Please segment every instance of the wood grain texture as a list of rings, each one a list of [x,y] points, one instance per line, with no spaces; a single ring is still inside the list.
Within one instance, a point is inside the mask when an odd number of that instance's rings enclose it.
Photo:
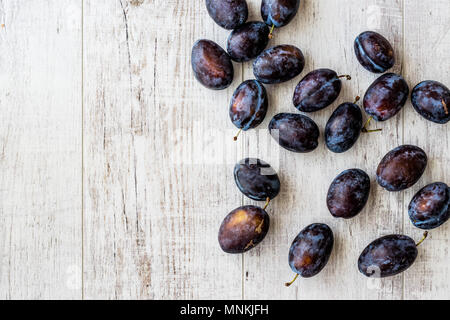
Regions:
[[[81,299],[81,125],[81,3],[73,1],[0,1],[0,214],[0,299]]]
[[[449,8],[447,0],[420,1],[416,0],[303,0],[297,17],[287,26],[277,30],[269,46],[287,43],[300,47],[306,58],[306,67],[300,76],[284,84],[267,86],[270,102],[269,113],[260,128],[243,133],[236,143],[232,138],[237,131],[228,117],[228,104],[233,91],[244,80],[254,78],[251,63],[235,64],[235,80],[228,90],[214,91],[204,88],[194,78],[190,63],[191,46],[198,39],[207,38],[225,47],[229,31],[219,28],[209,16],[202,0],[64,0],[19,2],[0,0],[0,170],[0,298],[178,299],[450,299],[448,224],[432,232],[429,239],[421,245],[416,263],[404,274],[381,280],[368,280],[357,271],[358,255],[371,240],[388,233],[403,233],[419,240],[423,232],[411,226],[406,209],[413,194],[427,183],[440,180],[449,183],[449,129],[426,121],[414,111],[409,101],[400,114],[386,122],[370,124],[383,129],[382,133],[364,134],[349,152],[337,155],[326,150],[322,130],[334,109],[341,103],[355,100],[377,77],[358,64],[353,51],[353,40],[362,30],[376,30],[389,39],[395,47],[397,61],[393,71],[404,75],[411,89],[420,81],[433,78],[450,86],[450,57]],[[244,256],[223,254],[217,242],[217,232],[223,217],[238,206],[246,204],[264,205],[245,198],[236,187],[233,177],[234,163],[248,156],[261,158],[276,167],[282,182],[282,193],[270,203],[271,228],[265,241]],[[353,76],[352,81],[344,81],[341,95],[331,107],[309,115],[321,128],[320,148],[309,154],[294,154],[281,149],[270,136],[266,126],[277,112],[297,112],[292,103],[293,89],[308,71],[322,67]],[[288,248],[299,231],[312,222],[326,222],[334,231],[336,244],[328,266],[312,279],[299,279],[290,289],[283,284],[294,276],[287,263]],[[375,169],[384,154],[402,143],[414,143],[425,149],[431,161],[424,175],[416,185],[405,192],[389,193],[375,183]],[[369,202],[361,214],[350,221],[333,219],[324,203],[329,184],[340,171],[356,167],[367,171],[373,183]],[[251,20],[260,20],[260,0],[248,0]]]
[[[216,39],[224,39],[226,34],[210,23],[204,4],[199,2],[159,1],[137,2],[98,0],[85,2],[84,70],[85,74],[85,172],[85,243],[84,294],[86,298],[149,298],[153,299],[174,298],[240,298],[242,289],[242,264],[240,256],[227,256],[218,249],[217,232],[221,221],[227,212],[238,206],[241,196],[236,190],[229,164],[234,164],[240,147],[232,142],[233,132],[225,132],[228,125],[226,106],[233,91],[212,92],[200,86],[194,79],[190,65],[190,49],[197,37],[207,36]]]

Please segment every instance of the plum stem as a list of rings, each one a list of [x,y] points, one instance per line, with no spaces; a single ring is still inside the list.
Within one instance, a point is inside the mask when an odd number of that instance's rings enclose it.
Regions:
[[[420,245],[421,243],[422,245],[422,242],[426,239],[428,235],[428,231],[425,231],[423,235],[423,237],[416,245],[416,247]]]
[[[292,281],[290,282],[285,283],[285,286],[288,287],[292,285],[297,279],[299,275],[300,274],[296,274],[296,275]]]
[[[233,137],[234,141],[237,141],[239,136],[242,131],[242,128],[241,128],[234,137],[234,139]]]
[[[344,78],[344,76],[347,80],[351,80],[352,79],[350,75],[341,75],[337,77],[340,78]]]
[[[363,132],[367,132],[367,127],[370,123],[373,118],[371,115],[367,120],[362,129]]]
[[[450,114],[449,113],[447,106],[447,105],[444,100],[443,98],[442,101],[441,101],[446,115]]]
[[[367,128],[373,118],[372,116],[368,118],[368,119],[361,130],[364,133],[378,132],[382,131],[382,129],[378,129],[368,130]]]
[[[266,200],[265,207],[264,205],[263,210],[265,210],[268,206],[270,202],[271,199],[268,197]]]
[[[274,24],[273,24],[270,30],[270,32],[268,36],[269,39],[272,39],[273,37],[273,33],[275,26]]]
[[[353,104],[355,104],[360,100],[360,96],[356,96]]]

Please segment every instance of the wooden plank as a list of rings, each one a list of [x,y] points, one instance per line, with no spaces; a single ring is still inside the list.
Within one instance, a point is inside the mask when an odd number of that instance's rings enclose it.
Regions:
[[[432,4],[414,0],[408,2],[405,12],[405,75],[411,90],[420,82],[424,80],[434,80],[442,82],[448,87],[450,86],[450,57],[449,53],[450,43],[450,9],[449,2],[444,0],[435,0]],[[449,163],[450,137],[449,125],[439,125],[426,120],[416,113],[409,100],[404,115],[404,135],[405,143],[418,145],[425,150],[429,158],[429,164],[424,175],[419,182],[405,193],[404,210],[404,223],[405,233],[416,239],[420,239],[423,231],[414,227],[410,222],[407,213],[409,203],[415,193],[421,188],[427,184],[438,181],[450,183]],[[448,237],[450,224],[448,223],[438,228],[430,231],[429,239],[420,246],[417,260],[411,269],[405,273],[405,299],[450,299],[450,280],[447,276],[450,272],[450,254],[448,248],[450,244]]]
[[[354,148],[343,154],[333,154],[326,149],[323,139],[324,127],[333,110],[342,102],[353,101],[356,95],[363,96],[366,89],[377,76],[368,72],[359,65],[353,52],[353,41],[360,32],[370,29],[381,32],[395,45],[397,61],[394,71],[400,71],[402,63],[402,1],[348,1],[329,0],[325,1],[303,1],[298,14],[294,21],[284,28],[277,30],[270,46],[283,43],[292,44],[301,48],[306,58],[306,66],[301,76],[284,84],[267,87],[270,97],[270,109],[267,117],[261,127],[260,141],[246,135],[247,152],[267,157],[279,156],[279,173],[282,179],[283,192],[270,205],[269,213],[272,217],[272,224],[268,236],[261,245],[244,256],[244,299],[400,299],[402,295],[402,275],[380,281],[370,281],[358,272],[357,261],[360,253],[369,242],[382,235],[401,231],[403,218],[402,195],[398,193],[389,193],[381,189],[375,182],[376,167],[384,154],[402,143],[402,115],[385,122],[372,125],[383,128],[382,134],[363,134]],[[292,104],[292,95],[297,82],[311,70],[324,67],[333,69],[342,74],[351,74],[353,81],[344,81],[342,93],[337,101],[327,109],[308,115],[320,126],[322,135],[319,148],[310,154],[294,154],[274,145],[267,151],[260,150],[268,138],[267,126],[273,115],[280,112],[298,112]],[[308,279],[299,279],[291,288],[285,288],[283,284],[294,276],[288,265],[287,256],[292,241],[300,230],[314,222],[326,223],[333,229],[335,236],[335,246],[329,264],[318,276]],[[355,218],[347,221],[334,219],[327,210],[325,199],[329,185],[336,175],[342,171],[354,167],[364,169],[372,179],[372,189],[369,202],[363,212]],[[250,1],[252,5],[252,19],[259,19],[259,1]],[[251,64],[245,64],[244,69],[244,78],[253,78]]]
[[[38,0],[34,1],[0,1],[0,124],[0,299],[68,299],[81,298],[81,127],[81,2],[72,0]]]
[[[406,208],[414,193],[425,184],[435,181],[449,182],[448,163],[449,133],[446,127],[428,122],[415,113],[409,101],[400,114],[387,122],[371,124],[384,129],[380,134],[363,135],[354,148],[345,154],[334,155],[323,144],[323,127],[338,104],[362,94],[377,76],[366,71],[357,62],[353,52],[353,41],[358,33],[369,29],[381,32],[395,45],[397,61],[393,71],[403,73],[411,88],[424,79],[434,79],[449,85],[448,50],[450,44],[448,0],[438,0],[425,4],[420,1],[346,0],[303,1],[299,14],[290,25],[277,31],[270,45],[289,43],[301,47],[307,59],[307,65],[301,76],[285,84],[267,87],[270,97],[270,111],[260,129],[244,133],[236,144],[232,140],[235,130],[228,117],[228,104],[232,93],[242,80],[253,78],[251,63],[235,64],[235,81],[228,90],[211,92],[194,80],[190,65],[190,50],[195,40],[207,37],[224,47],[229,32],[218,27],[208,16],[203,1],[153,0],[73,0],[35,2],[0,1],[0,105],[2,109],[0,135],[0,298],[175,299],[315,299],[449,299],[450,282],[445,275],[449,273],[448,224],[431,232],[430,238],[420,248],[417,263],[402,275],[377,281],[369,280],[358,273],[356,262],[361,250],[377,236],[399,232],[419,239],[422,232],[410,225]],[[232,172],[235,162],[247,156],[259,157],[271,163],[279,172],[283,186],[282,194],[270,204],[271,229],[263,244],[243,255],[228,255],[221,252],[217,242],[217,231],[224,216],[239,205],[253,203],[241,195],[235,185]],[[353,76],[353,81],[345,82],[340,98],[329,108],[310,115],[322,130],[321,146],[311,154],[299,155],[280,149],[268,134],[267,126],[274,113],[297,112],[290,101],[294,87],[307,72],[324,66]],[[287,264],[287,253],[292,240],[301,229],[312,222],[326,222],[335,231],[336,243],[329,265],[317,277],[300,280],[289,289],[282,285],[293,276]],[[431,161],[422,179],[409,191],[389,194],[375,183],[375,167],[386,152],[403,143],[417,144],[426,150]],[[366,210],[350,221],[334,220],[325,206],[326,192],[333,178],[340,172],[351,167],[365,169],[372,180],[372,192]],[[260,1],[250,0],[250,20],[260,20]],[[84,6],[84,43],[82,39],[82,2]],[[84,80],[82,88],[82,57]]]
[[[222,253],[217,243],[217,231],[224,216],[240,204],[242,198],[233,181],[232,170],[241,146],[232,141],[234,130],[230,131],[227,106],[233,89],[216,92],[204,88],[194,80],[190,65],[190,51],[194,41],[200,38],[209,38],[223,44],[227,34],[211,21],[202,1],[157,0],[153,1],[96,1],[85,1],[84,26],[85,124],[84,147],[85,214],[84,293],[86,298],[152,298],[157,299],[240,298],[242,291],[242,256],[229,256]],[[236,69],[236,79],[241,79],[240,70]]]

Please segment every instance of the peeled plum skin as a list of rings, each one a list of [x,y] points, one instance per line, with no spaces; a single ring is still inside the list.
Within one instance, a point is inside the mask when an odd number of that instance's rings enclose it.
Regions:
[[[261,242],[265,237],[269,229],[270,223],[270,218],[266,211],[259,207],[249,205],[238,208],[229,213],[223,221],[219,230],[218,240],[223,252],[235,254],[245,252],[253,248]]]
[[[281,113],[276,115],[275,115],[269,124],[269,131],[272,136],[280,145],[282,147],[290,151],[301,153],[305,153],[310,152],[317,148],[318,144],[318,139],[320,134],[319,129],[315,122],[306,116],[299,114]]]
[[[404,106],[409,94],[409,89],[405,80],[399,75],[392,73],[386,73],[376,79],[368,89],[363,100],[364,110],[377,121],[385,121],[396,115]]]
[[[348,151],[357,141],[360,135],[363,124],[362,121],[362,114],[360,109],[356,104],[350,103],[343,103],[333,113],[326,125],[325,132],[325,138],[326,144],[329,150],[336,153],[340,153]]]
[[[396,275],[408,269],[414,262],[418,253],[414,240],[404,235],[388,235],[375,240],[366,247],[361,254],[358,260],[358,268],[361,273],[368,277],[382,278]]]
[[[240,85],[235,91],[231,100],[229,114],[231,120],[236,127],[245,131],[256,127],[264,121],[268,108],[268,99],[266,90],[263,85],[256,80],[247,80]]]
[[[284,26],[288,24],[294,18],[298,11],[300,3],[300,0],[262,0],[261,7],[261,15],[265,23],[270,26],[274,25],[275,27],[279,28]]]
[[[421,177],[427,165],[427,156],[423,150],[416,146],[408,145],[402,145],[388,152],[381,161],[376,172],[378,184],[389,191],[400,191],[408,188],[414,185]]]
[[[248,8],[246,0],[206,0],[206,5],[208,12],[210,16],[217,24],[223,28],[230,30],[234,29],[240,26],[245,23],[248,17]]]
[[[318,274],[326,265],[330,257],[334,243],[334,238],[332,230],[325,224],[320,224],[316,223],[308,226],[300,232],[294,240],[289,251],[289,264],[292,270],[303,277],[306,278],[312,277]]]
[[[247,158],[240,161],[234,168],[234,175],[235,181],[240,191],[249,198],[258,201],[264,201],[268,199],[274,199],[280,191],[280,181],[278,176],[274,169],[267,163],[258,159]]]
[[[366,205],[370,191],[370,178],[365,172],[359,169],[349,169],[339,174],[334,180],[330,186],[327,197],[327,206],[330,212],[334,217],[348,219],[354,217],[360,213]]]
[[[218,45],[212,41],[208,40],[199,40],[194,45],[192,50],[191,61],[194,75],[199,82],[206,87],[211,89],[220,90],[227,88],[232,83],[234,75],[234,69],[230,58],[226,52]]]
[[[408,213],[411,221],[415,227],[422,229],[428,230],[436,228],[445,223],[450,217],[450,188],[445,183],[437,182],[426,186],[417,192],[411,201],[408,208]]]
[[[245,62],[255,58],[265,49],[269,41],[269,36],[270,30],[268,26],[262,22],[249,22],[234,30],[230,35],[227,42],[227,51],[231,58],[233,60],[237,62]]]
[[[412,105],[417,112],[427,120],[440,124],[444,124],[450,121],[450,90],[440,82],[429,80],[420,83],[414,87],[411,97]]]
[[[294,91],[293,102],[295,106],[299,111],[306,112],[313,112],[318,111],[332,104],[336,100],[340,93],[342,87],[342,83],[335,71],[328,69],[318,69],[309,73],[299,82]]]
[[[388,40],[378,33],[371,31],[367,31],[362,33],[355,39],[354,46],[355,53],[360,64],[366,69],[374,73],[382,73],[393,67],[395,63],[395,57],[394,50]]]
[[[305,65],[305,59],[300,49],[290,45],[280,45],[268,49],[261,53],[256,59],[253,64],[253,71],[256,79],[265,84],[274,84],[284,82],[292,79],[301,73]]]

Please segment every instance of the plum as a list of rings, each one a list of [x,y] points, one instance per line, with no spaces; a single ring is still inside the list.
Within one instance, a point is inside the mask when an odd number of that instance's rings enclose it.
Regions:
[[[245,62],[255,58],[265,49],[269,41],[269,35],[270,31],[268,26],[262,22],[249,22],[235,29],[230,35],[227,42],[227,51],[231,58],[233,60],[237,62]]]
[[[305,59],[301,50],[294,46],[290,45],[280,45],[268,49],[261,53],[256,59],[253,64],[253,71],[256,79],[265,84],[274,84],[284,82],[292,79],[301,73],[305,65]]]
[[[297,85],[294,92],[293,101],[294,106],[300,111],[305,112],[313,112],[318,111],[332,104],[337,98],[341,92],[342,84],[340,78],[345,77],[350,80],[352,78],[347,75],[338,76],[335,71],[328,69],[317,69],[307,74]]]
[[[246,0],[206,0],[206,5],[208,12],[210,16],[217,24],[223,28],[231,30],[236,28],[240,26],[245,23],[248,17],[248,6]]]
[[[405,80],[399,75],[392,73],[386,73],[375,80],[368,89],[365,94],[363,101],[364,108],[366,112],[377,121],[385,121],[396,115],[404,106],[408,97],[409,92],[409,88]]]
[[[427,230],[437,228],[446,222],[450,216],[450,188],[444,183],[440,182],[436,182],[428,185],[419,190],[414,196],[409,205],[408,212],[411,222],[418,228]]]
[[[332,230],[328,225],[320,223],[315,223],[308,226],[301,231],[294,240],[289,251],[289,264],[292,270],[297,274],[292,282],[286,283],[286,286],[290,286],[297,278],[299,276],[306,278],[312,277],[318,274],[326,265],[330,257],[334,243],[334,238]]]
[[[392,234],[376,239],[365,248],[358,259],[358,267],[360,272],[367,277],[382,278],[396,275],[408,269],[414,262],[418,254],[417,246],[421,243],[420,241],[417,245],[412,238],[404,235]],[[423,235],[425,239],[427,234]]]
[[[334,111],[327,123],[325,129],[325,140],[327,148],[331,151],[337,153],[342,153],[348,151],[355,144],[359,137],[363,127],[362,120],[362,113],[359,107],[354,103],[343,103]]]
[[[247,158],[240,161],[234,168],[234,175],[235,181],[240,191],[245,195],[251,199],[259,201],[264,201],[268,199],[274,199],[280,191],[280,181],[278,176],[274,169],[267,163],[259,159],[251,158]]]
[[[440,82],[428,80],[420,83],[414,87],[411,97],[412,105],[417,112],[427,120],[440,124],[444,124],[450,121],[450,90]]]
[[[374,73],[382,73],[393,67],[395,63],[395,57],[394,50],[390,42],[379,33],[371,31],[366,31],[357,36],[354,42],[354,49],[357,59],[364,68]]]
[[[239,85],[239,86],[235,91],[231,99],[229,111],[229,115],[232,122],[236,127],[244,131],[257,127],[262,123],[266,115],[268,108],[268,99],[266,89],[261,83],[256,80],[248,80]],[[237,140],[237,135],[234,139]]]
[[[224,252],[235,254],[245,252],[253,248],[261,242],[265,237],[269,229],[270,219],[266,211],[259,207],[250,205],[240,207],[229,213],[223,221],[219,230],[218,239],[220,246]]]
[[[392,150],[385,155],[378,166],[376,174],[378,184],[389,191],[400,191],[408,188],[414,185],[421,177],[427,165],[427,155],[422,149],[416,146],[408,145],[402,145]]]
[[[220,90],[227,88],[233,82],[234,72],[232,62],[228,54],[218,45],[212,41],[203,39],[196,42],[192,48],[191,62],[195,78],[204,86],[211,89]]]
[[[370,178],[363,170],[357,169],[348,169],[338,175],[331,184],[327,196],[327,206],[333,217],[348,219],[354,217],[360,213],[366,204],[368,200],[370,192]]]
[[[317,124],[312,120],[306,116],[299,114],[281,113],[274,116],[269,124],[269,131],[272,136],[280,145],[282,147],[290,151],[301,153],[305,153],[310,152],[317,148],[318,144],[318,140],[320,133]]]

